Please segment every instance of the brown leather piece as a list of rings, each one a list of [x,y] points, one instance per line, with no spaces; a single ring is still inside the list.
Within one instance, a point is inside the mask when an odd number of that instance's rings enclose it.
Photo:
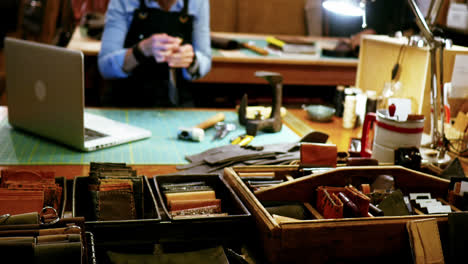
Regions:
[[[4,189],[0,188],[0,215],[8,214],[12,215],[16,214],[20,214],[34,212],[39,212],[42,210],[44,203],[44,193],[41,191],[21,191]]]
[[[344,188],[342,187],[337,187],[323,186],[319,186],[317,189],[317,202],[316,200],[317,209],[319,212],[323,212],[325,204],[324,205],[325,197],[325,191],[329,193],[334,193],[336,194],[340,192],[344,192]]]
[[[358,207],[360,214],[359,216],[363,217],[367,217],[368,215],[369,210],[370,198],[361,192],[353,186],[346,186],[345,189],[345,194]]]
[[[338,198],[337,193],[344,190],[344,188],[338,187],[333,187],[319,186],[317,189],[317,210],[322,214],[324,218],[329,219],[343,218],[343,205],[342,201]]]
[[[428,219],[409,221],[407,224],[407,228],[408,232],[414,260],[414,264],[424,264],[428,263],[435,264],[441,264],[445,263],[443,253],[439,232],[438,227],[437,220],[433,218]]]
[[[110,191],[99,191],[98,198],[99,196],[98,205],[99,210],[98,220],[104,221],[109,220],[129,220],[137,218],[136,214],[135,203],[133,193],[127,190],[112,190]]]
[[[356,204],[347,197],[344,193],[340,192],[338,194],[338,198],[342,201],[343,205],[343,217],[359,217],[360,215],[359,209],[358,208]]]
[[[337,146],[330,144],[308,143],[302,142],[300,148],[300,162],[302,166],[309,167],[336,167],[337,159]]]
[[[217,206],[221,206],[221,200],[219,199],[206,199],[202,200],[176,200],[168,201],[168,206],[171,211],[181,210],[200,207],[216,205]]]
[[[55,176],[54,172],[46,171],[16,170],[8,170],[1,170],[1,174],[0,191],[8,191],[8,194],[4,193],[11,198],[7,198],[1,195],[0,199],[5,201],[1,209],[4,213],[15,214],[34,212],[40,212],[44,206],[52,206],[59,212],[63,192],[62,187],[55,183]],[[17,197],[15,205],[13,197]],[[24,200],[30,200],[29,203]],[[40,191],[40,195],[36,193]],[[22,198],[19,196],[26,196]],[[39,206],[41,202],[43,203]]]

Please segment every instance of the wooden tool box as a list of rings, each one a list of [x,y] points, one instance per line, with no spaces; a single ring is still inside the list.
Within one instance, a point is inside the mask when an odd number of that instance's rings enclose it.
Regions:
[[[406,226],[407,221],[429,218],[437,219],[443,247],[447,246],[447,214],[427,215],[423,214],[406,216],[392,216],[331,219],[321,219],[315,210],[316,190],[317,186],[345,186],[351,184],[358,187],[361,183],[372,182],[379,175],[385,174],[394,176],[395,186],[404,193],[423,192],[430,192],[433,198],[437,198],[444,203],[446,198],[450,181],[397,166],[346,167],[334,169],[330,171],[306,176],[299,166],[249,166],[247,167],[230,167],[225,169],[224,173],[226,179],[238,194],[255,219],[257,227],[259,241],[263,248],[265,257],[272,263],[388,263],[412,263],[411,251]],[[292,220],[278,223],[262,204],[271,201],[290,201],[301,202],[309,209],[312,216],[310,220]],[[259,175],[273,172],[277,179],[292,178],[296,179],[252,192],[238,175],[245,174]],[[452,206],[452,211],[460,210]]]

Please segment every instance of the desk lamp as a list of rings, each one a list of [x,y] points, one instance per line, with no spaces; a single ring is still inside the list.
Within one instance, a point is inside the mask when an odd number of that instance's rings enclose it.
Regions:
[[[447,162],[446,151],[446,139],[444,133],[445,110],[443,100],[443,51],[444,47],[450,48],[452,41],[433,36],[432,30],[435,24],[443,0],[431,0],[427,14],[425,18],[414,0],[407,0],[416,19],[416,23],[429,48],[430,53],[431,77],[431,82],[432,124],[432,133],[431,148],[438,151],[436,165]],[[329,11],[340,14],[350,16],[362,16],[363,20],[362,27],[367,27],[365,7],[368,0],[324,0],[322,6]],[[437,63],[439,63],[439,73],[437,73]],[[436,56],[439,51],[439,57]],[[370,0],[373,1],[380,1],[378,0]]]

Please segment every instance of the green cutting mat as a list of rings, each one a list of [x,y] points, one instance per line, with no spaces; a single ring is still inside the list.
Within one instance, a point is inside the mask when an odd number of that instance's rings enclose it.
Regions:
[[[258,47],[265,48],[268,46],[266,39],[254,39],[254,40],[246,38],[235,38],[236,41],[244,43],[250,43]],[[251,50],[243,48],[244,49],[240,49],[240,52],[245,55],[251,58],[256,57],[265,57],[265,56],[257,54],[257,53]],[[320,58],[325,59],[330,59],[332,60],[337,59],[342,60],[357,61],[357,58],[347,57],[335,57],[325,56],[320,53]],[[215,56],[223,56],[223,54],[217,49],[212,48],[212,55]],[[266,57],[277,58],[281,57],[280,55],[273,53],[270,52]],[[304,58],[308,58],[308,55],[304,55]]]
[[[177,132],[179,127],[190,127],[198,124],[217,113],[213,111],[163,110],[109,110],[87,109],[86,111],[104,116],[119,121],[148,129],[152,132],[152,137],[147,139],[92,152],[81,152],[42,138],[14,129],[9,125],[6,116],[0,122],[0,164],[88,164],[92,161],[97,162],[124,162],[130,164],[186,164],[185,156],[202,152],[211,148],[228,144],[231,138],[245,133],[245,128],[239,125],[236,112],[225,112],[225,121],[235,123],[237,128],[222,140],[212,141],[216,129],[212,128],[205,130],[205,139],[201,142],[182,141],[177,139]],[[259,132],[250,145],[260,145],[276,143],[286,143],[299,141],[299,137],[284,124],[282,130],[276,133],[265,133]]]

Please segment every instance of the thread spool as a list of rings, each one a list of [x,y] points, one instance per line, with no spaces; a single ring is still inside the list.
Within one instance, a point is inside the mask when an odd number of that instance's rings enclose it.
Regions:
[[[338,117],[342,117],[343,115],[344,107],[345,91],[345,87],[341,85],[340,85],[336,87],[336,92],[334,100],[335,108],[335,115]]]
[[[345,98],[343,116],[343,128],[350,129],[354,128],[356,120],[356,111],[355,113],[356,107],[356,96],[354,95],[347,95]]]
[[[367,97],[366,108],[366,114],[370,112],[371,112],[375,113],[377,109],[377,95],[375,91],[374,91],[371,90],[366,92]]]

